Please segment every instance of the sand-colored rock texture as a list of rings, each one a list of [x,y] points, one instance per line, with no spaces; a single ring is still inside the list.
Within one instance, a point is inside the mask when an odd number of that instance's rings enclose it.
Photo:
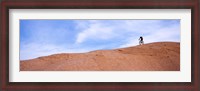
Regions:
[[[86,53],[67,53],[57,54],[46,56],[40,57],[35,59],[27,60],[20,61],[20,71],[180,71],[180,43],[174,42],[154,42],[156,43],[152,43],[141,45],[125,48],[110,50],[101,50],[93,51]]]

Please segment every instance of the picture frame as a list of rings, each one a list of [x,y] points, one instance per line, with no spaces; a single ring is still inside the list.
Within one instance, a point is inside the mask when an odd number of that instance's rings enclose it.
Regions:
[[[63,1],[65,0],[55,1],[57,0],[45,1],[40,0],[34,1],[20,1],[11,0],[7,1],[2,1],[1,4],[1,58],[0,56],[1,64],[1,86],[3,91],[10,90],[8,91],[25,90],[62,90],[118,90],[124,90],[159,91],[161,90],[172,91],[182,90],[187,91],[200,91],[199,83],[200,84],[199,76],[200,72],[199,61],[199,21],[199,1],[197,0],[168,0],[157,1],[151,0],[132,0],[134,1],[126,0],[112,0],[108,1],[104,0],[98,1],[100,0],[92,1],[88,0],[84,1],[78,0],[69,0]],[[9,44],[9,9],[191,9],[192,13],[192,18],[191,16],[192,22],[192,34],[191,32],[192,40],[192,49],[191,57],[192,55],[191,76],[191,82],[134,82],[41,82],[9,82],[9,51],[10,53]]]

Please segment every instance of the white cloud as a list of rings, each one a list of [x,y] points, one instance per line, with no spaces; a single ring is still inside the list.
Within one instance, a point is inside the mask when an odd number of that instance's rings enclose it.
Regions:
[[[180,26],[174,25],[173,25],[169,27],[161,27],[153,29],[152,29],[147,30],[152,32],[150,32],[146,35],[143,36],[144,40],[144,43],[148,43],[157,42],[167,41],[180,42]],[[137,38],[131,37],[127,39],[127,43],[124,44],[119,47],[120,48],[134,46],[139,44],[139,37]],[[139,32],[141,31],[137,32],[142,34],[143,33],[145,32],[143,31]]]
[[[163,24],[163,20],[127,20],[119,21],[121,20],[106,21],[102,20],[98,21],[92,20],[94,21],[88,21],[87,23],[87,27],[82,28],[82,32],[80,32],[77,36],[76,44],[77,43],[82,43],[87,41],[88,40],[97,40],[95,41],[103,40],[101,41],[105,40],[114,39],[120,37],[124,37],[125,41],[127,41],[128,42],[118,47],[126,47],[136,45],[138,44],[138,40],[139,36],[144,36],[146,44],[147,43],[158,41],[179,41],[179,39],[174,39],[173,35],[174,36],[180,36],[180,26],[175,23],[170,25],[167,23],[168,24]],[[80,22],[83,23],[85,22]]]
[[[89,21],[88,26],[88,28],[83,29],[83,31],[78,34],[77,38],[76,43],[80,43],[84,42],[88,39],[95,39],[100,40],[98,39],[102,40],[105,40],[115,37],[115,33],[113,32],[114,28],[115,27],[110,26],[106,26],[101,23],[103,22],[95,21]]]

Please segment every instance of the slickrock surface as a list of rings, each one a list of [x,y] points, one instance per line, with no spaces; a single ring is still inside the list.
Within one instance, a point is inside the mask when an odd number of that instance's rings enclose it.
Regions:
[[[174,42],[154,42],[156,43],[152,43],[125,48],[110,50],[99,50],[86,53],[67,53],[57,54],[46,56],[40,57],[35,59],[27,60],[20,61],[20,71],[179,71],[180,69],[180,43]]]

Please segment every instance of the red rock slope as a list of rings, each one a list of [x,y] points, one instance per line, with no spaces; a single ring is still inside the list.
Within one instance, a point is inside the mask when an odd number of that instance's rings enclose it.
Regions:
[[[48,56],[40,57],[35,59],[20,61],[20,70],[23,71],[179,71],[180,69],[180,43],[172,42],[156,42],[158,43],[154,43],[144,44],[145,45],[131,47],[112,50],[102,50],[94,51],[86,53],[68,53],[56,54]]]

